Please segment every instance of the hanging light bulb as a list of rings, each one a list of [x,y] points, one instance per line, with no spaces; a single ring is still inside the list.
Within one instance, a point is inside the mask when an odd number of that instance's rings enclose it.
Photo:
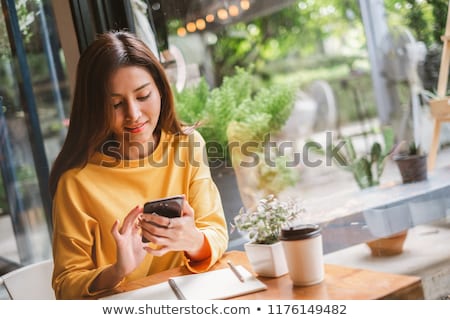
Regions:
[[[248,0],[241,0],[240,3],[240,7],[244,10],[248,10],[250,7],[250,1]]]
[[[235,5],[230,5],[228,9],[229,15],[233,17],[238,16],[239,14],[239,7]]]
[[[186,30],[184,27],[181,27],[177,29],[177,35],[180,37],[182,37],[186,36],[187,31]]]
[[[195,23],[198,30],[204,30],[206,27],[206,23],[204,19],[200,18],[196,20],[196,23]]]
[[[205,18],[206,22],[210,23],[214,22],[215,18],[216,17],[212,14],[208,14]]]
[[[193,22],[189,22],[186,26],[187,31],[190,32],[195,32],[197,28],[195,23]]]
[[[218,18],[222,20],[226,20],[228,17],[228,11],[226,9],[222,8],[218,10],[217,13]]]

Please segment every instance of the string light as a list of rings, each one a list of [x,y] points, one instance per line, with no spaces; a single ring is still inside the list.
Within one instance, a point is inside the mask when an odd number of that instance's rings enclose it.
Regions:
[[[177,34],[179,37],[183,37],[185,36],[187,32],[185,28],[183,27],[181,27],[177,29]]]
[[[230,5],[228,9],[229,14],[234,17],[239,15],[239,10],[238,6],[234,5]]]
[[[241,8],[244,10],[248,10],[250,7],[250,1],[248,0],[241,0],[240,3]]]
[[[222,20],[226,20],[228,17],[228,11],[226,9],[222,8],[218,10],[217,13],[218,18]]]
[[[206,27],[206,23],[204,19],[200,18],[196,20],[196,26],[198,30],[204,30]]]
[[[186,35],[187,32],[194,32],[198,30],[201,31],[206,29],[206,22],[211,23],[215,21],[215,14],[209,13],[203,18],[198,18],[195,22],[191,22],[187,23],[185,28],[178,28],[177,33],[181,37]],[[239,15],[241,9],[245,11],[250,8],[250,0],[240,0],[239,6],[234,4],[230,5],[225,8],[218,9],[216,13],[217,17],[221,20],[226,20],[230,17],[235,17]]]
[[[190,32],[195,32],[197,28],[195,23],[193,22],[189,22],[186,26],[187,31]]]

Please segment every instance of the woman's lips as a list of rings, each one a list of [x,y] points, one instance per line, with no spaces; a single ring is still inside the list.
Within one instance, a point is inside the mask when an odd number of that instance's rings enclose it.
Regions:
[[[125,130],[129,132],[134,134],[137,133],[138,133],[144,130],[144,128],[147,123],[148,122],[144,122],[144,123],[139,124],[133,127],[125,127]]]

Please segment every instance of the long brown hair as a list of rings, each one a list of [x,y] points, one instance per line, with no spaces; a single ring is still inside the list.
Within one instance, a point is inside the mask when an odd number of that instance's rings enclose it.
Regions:
[[[163,130],[173,133],[182,133],[181,125],[176,117],[173,97],[171,87],[164,70],[158,60],[147,46],[133,34],[123,31],[111,31],[99,35],[82,54],[78,63],[75,89],[70,118],[70,123],[64,144],[52,167],[50,175],[50,192],[53,198],[56,191],[58,181],[63,173],[72,168],[81,168],[85,166],[90,158],[111,135],[111,128],[114,118],[114,110],[110,105],[109,80],[112,74],[119,68],[125,66],[137,66],[144,67],[152,76],[158,88],[161,98],[161,111],[156,130]]]

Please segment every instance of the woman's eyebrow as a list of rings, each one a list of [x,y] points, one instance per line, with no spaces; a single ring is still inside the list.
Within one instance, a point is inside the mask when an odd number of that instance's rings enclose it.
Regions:
[[[152,84],[150,83],[152,82],[148,82],[144,84],[133,90],[133,92],[137,92],[146,87]],[[111,96],[121,96],[121,94],[115,93],[111,93]]]

